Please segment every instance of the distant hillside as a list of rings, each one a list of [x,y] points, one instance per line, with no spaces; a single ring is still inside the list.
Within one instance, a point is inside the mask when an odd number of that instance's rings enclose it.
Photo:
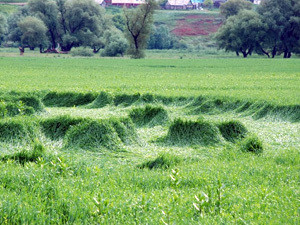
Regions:
[[[174,11],[158,10],[155,15],[155,25],[164,25],[168,26],[171,32],[177,36],[182,36],[180,37],[189,36],[206,36],[216,32],[221,25],[223,21],[218,12],[210,12],[191,10],[193,11]]]

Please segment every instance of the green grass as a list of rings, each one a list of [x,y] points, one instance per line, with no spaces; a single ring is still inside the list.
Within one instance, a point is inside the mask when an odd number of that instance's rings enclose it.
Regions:
[[[0,113],[4,102],[24,101],[28,106],[36,109],[31,117],[5,115],[0,121],[0,224],[222,224],[299,224],[299,199],[300,191],[299,174],[300,156],[299,64],[297,59],[286,60],[248,59],[150,59],[140,60],[96,58],[30,57],[0,57],[1,94]],[[163,119],[149,126],[149,122],[162,112]]]
[[[300,81],[299,77],[300,65],[297,59],[284,60],[280,59],[269,60],[260,58],[256,59],[228,59],[224,58],[212,59],[156,59],[136,60],[122,59],[50,58],[22,57],[0,57],[1,90],[16,90],[20,91],[47,90],[63,92],[67,91],[84,92],[94,92],[107,91],[113,93],[129,94],[138,93],[152,93],[165,96],[179,96],[193,97],[201,95],[210,96],[221,96],[234,99],[267,101],[279,105],[294,105],[300,103]]]

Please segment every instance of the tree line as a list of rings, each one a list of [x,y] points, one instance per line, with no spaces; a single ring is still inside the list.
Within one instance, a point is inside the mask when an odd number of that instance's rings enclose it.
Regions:
[[[261,4],[255,9],[252,8],[252,4],[244,0],[229,0],[220,7],[221,14],[226,18],[224,25],[219,29],[215,37],[219,48],[228,51],[236,52],[237,55],[241,54],[246,57],[254,52],[268,56],[273,58],[277,55],[283,55],[284,58],[290,58],[293,53],[300,54],[300,0],[262,0]]]
[[[22,7],[6,19],[5,17],[0,15],[0,39],[17,43],[22,52],[26,48],[39,48],[41,53],[48,52],[69,52],[72,48],[81,46],[91,48],[95,54],[102,49],[102,55],[109,56],[123,55],[125,51],[134,58],[139,58],[144,57],[144,50],[148,45],[148,40],[153,24],[153,15],[157,5],[156,0],[149,0],[144,4],[134,9],[123,9],[123,15],[110,16],[106,14],[104,9],[93,0],[29,0],[28,4]]]

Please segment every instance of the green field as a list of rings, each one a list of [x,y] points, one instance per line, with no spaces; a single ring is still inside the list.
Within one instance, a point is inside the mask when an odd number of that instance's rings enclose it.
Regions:
[[[0,89],[4,90],[31,91],[38,90],[92,92],[106,91],[114,93],[152,93],[165,96],[188,97],[196,97],[200,95],[211,96],[223,96],[237,99],[266,101],[282,105],[296,105],[300,103],[300,66],[298,58],[286,61],[282,59],[271,60],[267,59],[228,59],[224,58],[210,59],[147,59],[143,60],[113,59],[66,58],[14,57],[0,57],[0,64],[1,69],[0,74],[1,80]]]
[[[8,57],[1,53],[0,62],[0,216],[0,224],[299,224],[300,168],[300,68],[299,59],[279,59],[271,60],[259,58],[243,59],[226,58],[180,59],[154,59],[132,60],[125,58],[72,58],[64,55],[39,57],[32,55],[21,57]]]

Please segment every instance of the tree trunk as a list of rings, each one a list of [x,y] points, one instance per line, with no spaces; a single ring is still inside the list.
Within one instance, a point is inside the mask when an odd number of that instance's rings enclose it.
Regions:
[[[272,58],[276,58],[275,57],[277,53],[276,47],[275,45],[272,51]]]
[[[269,59],[270,57],[270,56],[268,52],[266,52],[262,47],[261,50],[264,54],[268,56]]]
[[[236,56],[239,56],[239,52],[237,50],[236,52]]]

